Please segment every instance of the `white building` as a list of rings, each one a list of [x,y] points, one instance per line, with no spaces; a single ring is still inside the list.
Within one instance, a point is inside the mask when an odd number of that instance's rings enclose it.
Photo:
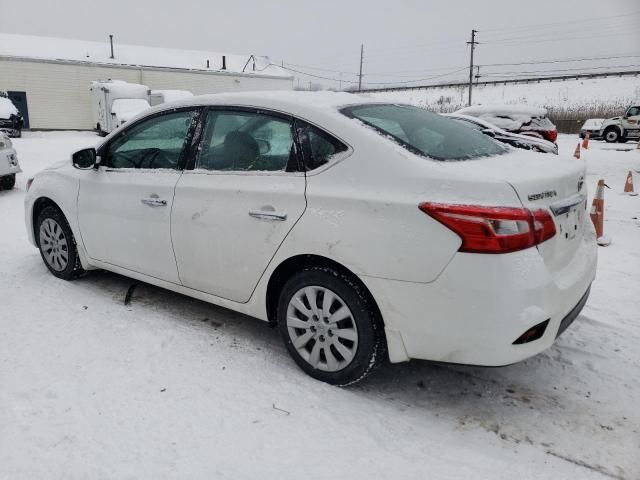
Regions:
[[[119,44],[114,42],[112,58],[109,38],[104,42],[96,42],[0,33],[0,91],[6,91],[25,117],[30,129],[93,129],[89,85],[94,80],[116,79],[145,85],[154,90],[178,89],[190,91],[196,95],[232,91],[263,90],[288,90],[293,88],[293,77],[285,70],[271,63],[268,58],[250,55],[230,55],[201,51],[170,49]]]

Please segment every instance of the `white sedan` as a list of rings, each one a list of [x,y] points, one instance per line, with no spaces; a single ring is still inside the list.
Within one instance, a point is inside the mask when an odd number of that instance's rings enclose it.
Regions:
[[[15,186],[16,174],[21,172],[16,151],[13,147],[12,142],[8,136],[3,132],[0,131],[0,190],[5,189],[10,190]]]
[[[88,269],[105,269],[276,323],[291,356],[307,374],[331,384],[346,385],[362,379],[386,358],[395,363],[415,359],[494,366],[520,361],[548,348],[584,307],[596,269],[596,242],[586,211],[585,162],[509,149],[481,133],[417,107],[382,103],[346,93],[270,92],[203,96],[154,107],[111,134],[97,148],[77,151],[70,161],[37,174],[25,199],[26,224],[31,242],[39,248],[46,267],[58,278],[73,279]]]

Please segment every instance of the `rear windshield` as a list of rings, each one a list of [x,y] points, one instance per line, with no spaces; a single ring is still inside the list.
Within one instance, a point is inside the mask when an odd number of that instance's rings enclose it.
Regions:
[[[537,127],[544,130],[553,130],[555,129],[555,125],[546,117],[536,117],[531,119],[531,121],[529,125],[532,127]]]
[[[469,128],[453,120],[414,106],[389,104],[370,104],[347,107],[340,111],[347,116],[359,120],[384,135],[392,137],[398,143],[414,153],[438,160],[448,161],[465,160],[474,158],[501,154],[507,151],[505,147],[480,132]]]

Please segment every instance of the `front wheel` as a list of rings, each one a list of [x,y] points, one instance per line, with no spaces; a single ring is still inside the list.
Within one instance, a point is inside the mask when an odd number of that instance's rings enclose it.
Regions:
[[[615,143],[619,141],[619,137],[620,137],[618,130],[615,128],[610,128],[604,132],[604,138],[607,143]]]
[[[334,385],[345,386],[362,380],[383,361],[386,351],[382,322],[376,308],[363,286],[347,275],[328,267],[310,267],[295,274],[284,286],[280,295],[277,314],[280,332],[288,351],[300,368],[314,378]]]
[[[36,221],[35,235],[42,258],[49,271],[56,277],[67,280],[73,279],[83,273],[79,258],[75,239],[65,217],[59,209],[51,206],[44,208],[39,214]]]
[[[12,190],[15,185],[16,176],[17,175],[13,174],[12,175],[8,175],[6,176],[0,177],[0,189]]]

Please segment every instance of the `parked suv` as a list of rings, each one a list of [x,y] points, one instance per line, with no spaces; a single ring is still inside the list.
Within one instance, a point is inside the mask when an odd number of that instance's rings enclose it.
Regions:
[[[21,132],[24,122],[23,117],[9,98],[0,95],[0,131],[6,132],[9,136],[16,137],[21,137]]]
[[[602,125],[600,135],[609,143],[621,142],[622,143],[632,139],[640,140],[640,105],[631,105],[622,117],[615,117],[605,120]]]

